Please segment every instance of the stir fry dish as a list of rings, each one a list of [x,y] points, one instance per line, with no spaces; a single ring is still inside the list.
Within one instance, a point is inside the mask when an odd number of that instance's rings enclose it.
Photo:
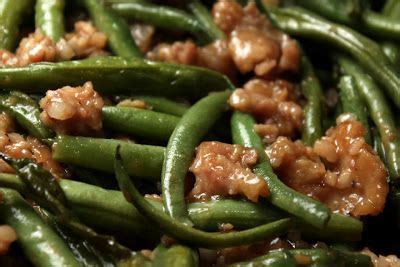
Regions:
[[[135,267],[245,267],[307,267],[400,267],[400,86],[400,0],[373,1],[367,0],[185,0],[0,0],[0,266],[76,267],[80,266]]]

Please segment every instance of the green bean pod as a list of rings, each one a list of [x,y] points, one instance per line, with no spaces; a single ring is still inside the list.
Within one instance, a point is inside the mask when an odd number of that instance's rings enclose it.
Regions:
[[[174,30],[178,30],[190,32],[198,38],[201,43],[207,43],[213,40],[212,39],[201,23],[193,17],[182,10],[170,7],[157,5],[149,3],[117,3],[109,6],[115,13],[127,19],[136,20],[162,28]]]
[[[289,7],[287,8],[279,8],[268,10],[271,19],[279,28],[288,33],[294,35],[314,39],[325,42],[350,54],[367,70],[370,75],[382,84],[386,92],[398,107],[400,107],[400,78],[397,74],[394,67],[389,61],[378,45],[371,40],[347,27],[332,23],[302,8]]]
[[[367,131],[366,136],[365,134],[365,139],[367,143],[372,144],[372,139],[370,130],[370,126],[368,122],[368,112],[365,104],[359,93],[358,94],[357,86],[353,77],[351,76],[341,76],[338,86],[340,90],[340,97],[343,110],[343,113],[349,113],[354,115],[357,120],[361,122]]]
[[[113,173],[113,157],[115,149],[118,145],[122,145],[121,153],[126,167],[129,173],[136,176],[158,181],[161,173],[163,159],[165,150],[163,147],[135,144],[124,141],[120,141],[111,139],[92,138],[84,137],[58,136],[53,146],[53,158],[58,161],[65,163],[74,164],[83,167],[109,173]]]
[[[302,77],[301,86],[302,92],[306,99],[307,103],[303,109],[304,115],[303,127],[302,132],[302,139],[305,145],[309,146],[313,146],[315,141],[320,138],[323,134],[322,119],[323,110],[322,106],[323,98],[323,94],[321,86],[314,72],[313,68],[311,64],[307,58],[303,57],[301,66],[302,72]]]
[[[107,106],[102,108],[103,121],[104,127],[118,132],[130,134],[134,136],[164,141],[168,140],[174,130],[180,119],[181,118],[175,116],[142,109],[127,107],[119,107]]]
[[[270,193],[269,199],[272,204],[293,215],[318,228],[323,228],[328,221],[331,213],[329,209],[323,204],[288,187],[282,182],[279,179],[274,173],[267,157],[265,153],[263,144],[259,136],[255,133],[253,128],[255,124],[254,119],[248,114],[236,111],[232,117],[231,126],[234,143],[242,145],[246,147],[251,147],[257,150],[259,158],[259,163],[253,169],[254,173],[264,178],[268,185]]]
[[[4,0],[0,2],[0,23],[1,27],[0,32],[0,49],[5,49],[11,51],[15,48],[19,32],[19,26],[23,20],[25,14],[32,8],[34,4],[33,0],[19,0],[17,5],[14,0]]]
[[[18,237],[18,241],[29,260],[36,266],[80,266],[72,253],[60,237],[44,222],[40,218],[22,197],[16,191],[9,189],[1,188],[0,191],[3,197],[3,199],[0,205],[0,216],[2,220],[16,230]]]
[[[294,267],[298,266],[296,261],[294,257],[289,252],[285,251],[281,250],[283,251],[272,251],[267,254],[253,259],[248,261],[235,263],[228,266],[231,267]]]
[[[107,190],[100,187],[76,181],[61,179],[60,184],[72,209],[85,224],[98,228],[119,233],[125,233],[129,232],[136,236],[155,241],[162,235],[157,226],[150,222],[125,200],[121,192],[113,190]],[[207,231],[218,231],[221,223],[230,223],[238,230],[247,229],[278,220],[285,217],[285,213],[269,205],[261,205],[246,201],[227,199],[205,202],[195,202],[188,205],[189,216],[195,227]],[[323,231],[301,221],[296,221],[296,228],[307,237],[315,239],[346,241],[360,241],[363,227],[362,222],[352,217],[339,214],[333,214]],[[26,189],[22,182],[17,176],[10,174],[0,174],[0,186],[14,189],[24,194]],[[163,203],[149,199],[150,203],[159,210],[163,210]]]
[[[182,267],[180,266],[194,267],[199,266],[199,258],[198,254],[195,250],[185,246],[179,245],[174,245],[168,248],[161,244],[158,245],[154,251],[154,256],[153,267]]]
[[[143,100],[150,109],[155,111],[180,117],[184,115],[190,107],[186,104],[181,103],[167,99],[167,98],[151,96],[135,96],[134,99],[136,99]]]
[[[180,120],[172,134],[167,145],[163,165],[161,178],[162,184],[162,193],[164,201],[164,206],[166,213],[175,219],[190,225],[191,223],[188,216],[185,200],[184,184],[186,176],[194,155],[196,147],[201,140],[218,119],[227,107],[227,101],[230,94],[229,90],[224,92],[213,93],[199,101],[190,108]]]
[[[187,2],[187,7],[193,14],[197,19],[205,28],[211,37],[216,40],[219,39],[226,39],[225,33],[221,31],[215,23],[208,9],[198,0],[191,0]]]
[[[212,233],[199,230],[180,222],[163,212],[159,212],[159,210],[148,202],[140,193],[130,179],[124,168],[119,151],[117,147],[114,165],[114,169],[120,188],[127,200],[133,204],[139,211],[151,221],[157,224],[167,234],[189,245],[197,246],[207,248],[221,248],[249,244],[267,239],[274,236],[278,236],[288,231],[292,225],[292,221],[288,218],[279,220],[274,222],[238,232],[222,233]]]
[[[35,8],[35,24],[36,28],[41,30],[45,35],[49,37],[55,42],[59,41],[63,36],[65,31],[63,10],[64,10],[65,3],[64,0],[37,0]]]
[[[400,69],[400,47],[396,42],[390,41],[384,41],[381,46],[383,51],[392,63],[393,64],[398,68],[396,69]],[[396,0],[388,0],[385,4],[382,13],[386,17],[400,21],[400,2]]]
[[[104,6],[101,1],[97,0],[84,0],[84,4],[96,26],[99,30],[105,33],[108,39],[108,43],[112,51],[118,56],[129,58],[143,57],[140,52],[131,35],[129,27],[127,23],[123,19],[118,16],[114,14]]]
[[[36,102],[31,98],[29,96],[17,91],[13,91],[7,94],[0,95],[0,110],[3,110],[7,112],[24,128],[32,135],[36,137],[41,139],[48,138],[52,137],[53,133],[46,127],[40,119],[40,111],[38,106]]]
[[[400,21],[397,19],[388,17],[370,10],[364,10],[362,17],[362,21],[360,25],[364,31],[372,36],[377,36],[390,40],[400,41]]]
[[[366,74],[360,66],[347,57],[339,55],[335,57],[344,73],[353,76],[357,85],[357,89],[367,105],[371,115],[371,117],[378,129],[386,152],[386,161],[389,171],[392,181],[400,179],[400,138],[394,119],[394,117],[389,105],[386,100],[384,95],[380,90],[378,86],[371,77]]]
[[[39,63],[19,68],[0,68],[0,88],[17,89],[28,93],[35,92],[44,93],[49,89],[61,88],[67,84],[71,86],[79,86],[88,81],[92,81],[97,92],[108,94],[136,94],[157,95],[175,97],[178,95],[182,97],[195,98],[199,98],[205,95],[211,91],[219,91],[226,90],[227,86],[227,79],[218,73],[207,69],[183,65],[155,62],[139,59],[126,59],[118,57],[106,57],[102,58],[95,58],[83,60],[54,63]]]

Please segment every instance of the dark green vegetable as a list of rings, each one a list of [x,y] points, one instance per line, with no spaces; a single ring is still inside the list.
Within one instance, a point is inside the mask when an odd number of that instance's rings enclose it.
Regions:
[[[194,267],[199,266],[199,261],[197,252],[195,250],[185,246],[179,245],[174,245],[168,248],[161,244],[156,247],[154,251],[154,257],[153,266],[156,267],[183,267],[181,266]]]
[[[228,266],[232,267],[294,267],[298,266],[296,261],[294,257],[287,251],[272,251],[267,254],[253,259],[245,262],[239,262]]]
[[[391,64],[377,44],[364,36],[344,26],[332,23],[302,8],[288,7],[290,8],[278,8],[267,11],[271,19],[277,26],[286,32],[294,35],[313,39],[327,43],[344,51],[351,54],[368,72],[374,78],[382,84],[387,93],[398,107],[400,107],[400,78],[396,73],[394,66]]]
[[[303,110],[304,114],[304,119],[302,133],[302,139],[305,145],[309,146],[313,146],[315,141],[320,138],[323,134],[322,125],[322,118],[323,110],[322,106],[323,100],[323,94],[321,86],[318,79],[315,74],[313,68],[311,64],[306,57],[303,57],[301,66],[302,74],[301,88],[303,94],[306,98],[307,102]]]
[[[65,163],[73,164],[87,168],[112,173],[113,171],[113,157],[115,149],[119,144],[122,145],[121,153],[128,172],[132,175],[158,181],[160,178],[165,149],[162,147],[135,144],[124,141],[120,141],[112,139],[106,139],[82,137],[62,136],[58,136],[53,146],[53,158],[58,161]]]
[[[142,109],[127,107],[117,107],[107,106],[102,109],[103,121],[104,127],[113,130],[123,133],[131,134],[134,136],[158,140],[168,140],[174,130],[180,119],[181,118],[175,116]]]
[[[397,42],[389,41],[384,41],[381,46],[383,51],[392,63],[393,64],[398,68],[396,69],[400,69],[400,47]],[[387,0],[383,9],[382,14],[387,17],[397,21],[400,22],[400,2],[397,0]]]
[[[3,197],[0,206],[0,214],[1,220],[14,228],[18,235],[18,241],[22,247],[24,252],[31,262],[36,266],[76,266],[76,267],[80,266],[72,253],[60,237],[52,230],[50,226],[46,225],[24,199],[15,191],[10,189],[0,188],[0,193]]]
[[[343,72],[354,77],[357,86],[357,90],[364,100],[368,107],[371,117],[378,129],[386,152],[386,161],[390,176],[393,181],[400,178],[400,137],[395,123],[393,114],[387,101],[378,86],[370,76],[365,73],[361,67],[350,59],[344,56],[338,55],[335,57]]]
[[[56,63],[39,63],[20,68],[4,68],[0,69],[0,88],[19,89],[25,92],[36,92],[43,93],[50,89],[59,88],[67,84],[71,86],[77,86],[81,85],[87,81],[92,81],[97,92],[108,94],[143,94],[169,96],[174,97],[178,96],[182,97],[197,98],[201,97],[212,91],[219,91],[226,90],[227,86],[227,81],[225,77],[216,72],[202,68],[194,67],[190,66],[155,62],[139,59],[125,59],[117,57],[104,57],[75,61],[71,61]]]
[[[207,248],[220,248],[248,244],[263,240],[267,238],[280,235],[288,231],[292,223],[291,219],[282,219],[274,222],[238,232],[224,233],[210,233],[195,229],[172,218],[165,213],[161,212],[147,201],[139,192],[131,181],[124,168],[118,148],[117,147],[114,166],[117,179],[126,199],[130,202],[145,216],[150,220],[158,225],[167,234],[187,244]]]
[[[397,19],[391,18],[375,12],[370,10],[364,10],[362,15],[361,22],[359,25],[363,31],[372,36],[378,36],[389,40],[393,40],[400,41],[400,21]]]
[[[137,99],[145,101],[146,105],[148,105],[151,109],[152,110],[163,113],[177,116],[181,117],[182,116],[186,113],[189,108],[190,107],[186,104],[180,103],[167,99],[167,98],[151,96],[135,96],[134,99]]]
[[[230,92],[225,90],[225,92],[213,93],[199,101],[190,108],[181,119],[172,134],[167,145],[163,165],[161,178],[162,184],[162,193],[164,202],[164,206],[166,213],[175,219],[186,224],[190,225],[191,223],[189,219],[185,202],[185,194],[184,189],[185,179],[190,165],[193,159],[196,147],[201,140],[227,108],[227,102]]]
[[[171,7],[157,5],[149,3],[132,3],[123,3],[111,4],[109,7],[117,14],[127,19],[136,20],[162,28],[166,28],[166,29],[186,31],[191,33],[197,37],[201,43],[209,43],[212,39],[201,23],[193,17],[182,10]]]
[[[27,95],[17,91],[12,91],[7,94],[0,95],[0,110],[3,110],[7,112],[24,128],[32,135],[36,137],[41,139],[48,138],[52,137],[53,133],[46,127],[40,119],[40,112],[39,107],[35,101]]]
[[[64,21],[64,17],[63,12],[65,3],[64,0],[37,0],[35,10],[35,22],[36,28],[41,30],[45,35],[49,37],[55,42],[59,41],[59,39],[63,37],[65,30]]]
[[[340,89],[340,97],[343,110],[343,113],[348,113],[354,115],[357,120],[361,122],[367,131],[366,136],[365,134],[365,139],[367,143],[372,144],[372,140],[370,130],[370,126],[368,122],[368,112],[364,101],[361,97],[357,90],[357,86],[353,77],[351,76],[341,76],[338,86]]]
[[[142,55],[134,41],[131,35],[129,27],[127,23],[123,19],[116,15],[103,5],[101,1],[97,0],[83,0],[84,4],[96,26],[100,31],[104,32],[107,36],[109,45],[111,49],[115,54],[119,56],[128,58],[135,57],[141,57]]]
[[[233,114],[231,124],[234,143],[242,145],[246,147],[252,147],[257,150],[259,158],[259,162],[253,169],[254,173],[264,178],[268,184],[270,194],[269,199],[272,204],[280,208],[314,226],[318,228],[323,228],[328,221],[331,213],[329,209],[323,204],[288,187],[280,181],[278,177],[274,173],[264,151],[264,147],[260,138],[253,130],[255,123],[254,119],[249,115],[238,111]]]
[[[17,38],[19,33],[19,27],[25,15],[30,11],[34,4],[34,0],[22,0],[18,1],[18,4],[15,4],[15,0],[2,0],[0,3],[0,23],[1,27],[0,34],[0,48],[5,49],[11,51],[15,48],[17,42]]]
[[[214,22],[214,21],[208,9],[198,0],[189,0],[187,4],[187,8],[192,12],[197,19],[205,28],[209,34],[214,40],[219,39],[225,39],[226,37],[224,33],[218,27]]]

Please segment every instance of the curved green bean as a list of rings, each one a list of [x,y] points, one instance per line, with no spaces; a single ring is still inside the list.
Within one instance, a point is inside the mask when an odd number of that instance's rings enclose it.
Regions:
[[[248,244],[264,240],[270,237],[279,235],[287,232],[292,225],[291,219],[282,219],[274,222],[238,232],[222,233],[215,233],[205,232],[188,226],[169,216],[165,213],[161,212],[147,201],[140,193],[130,179],[125,170],[117,147],[114,165],[115,172],[119,185],[127,200],[133,204],[140,212],[150,220],[158,225],[167,234],[187,244],[207,248],[220,248]]]
[[[156,267],[183,267],[181,266],[194,267],[199,266],[199,261],[197,252],[195,250],[185,246],[179,245],[174,245],[168,248],[161,244],[158,245],[154,251],[154,255],[153,266]]]
[[[120,191],[110,190],[80,182],[71,180],[61,179],[60,184],[72,209],[84,223],[100,229],[124,233],[129,232],[137,236],[156,241],[161,235],[157,226],[151,223],[126,201]],[[262,205],[244,201],[229,199],[223,199],[214,201],[189,203],[188,208],[189,216],[196,228],[208,231],[218,231],[221,223],[230,223],[238,230],[247,229],[278,220],[287,216],[283,212],[269,205]],[[362,222],[352,217],[339,214],[332,214],[330,219],[323,231],[301,221],[296,221],[296,227],[307,237],[315,239],[347,241],[360,241],[363,226]],[[17,176],[10,174],[0,174],[0,186],[14,189],[22,193],[27,189]],[[149,203],[162,212],[163,207],[162,203],[149,199]]]
[[[184,182],[196,148],[201,139],[209,130],[218,119],[227,107],[227,102],[230,92],[225,90],[225,92],[213,93],[206,97],[200,100],[190,108],[180,120],[170,138],[166,149],[161,178],[162,184],[162,193],[164,201],[164,206],[166,213],[175,219],[186,224],[191,224],[189,219],[185,202]]]
[[[302,92],[306,99],[307,103],[303,109],[304,115],[303,127],[302,132],[302,139],[305,145],[309,146],[313,146],[315,141],[320,138],[323,134],[322,123],[322,116],[323,110],[322,106],[323,98],[323,94],[321,86],[314,72],[313,68],[311,64],[306,57],[303,57],[301,66],[302,72],[302,77],[301,86]]]
[[[0,87],[10,89],[18,89],[25,92],[35,92],[44,93],[49,89],[60,88],[67,84],[71,86],[78,86],[87,81],[92,81],[97,92],[108,94],[139,94],[158,95],[174,97],[178,96],[192,98],[199,98],[207,94],[212,91],[219,91],[226,90],[227,86],[227,79],[218,73],[207,69],[191,66],[156,62],[140,59],[126,59],[118,57],[105,57],[82,60],[61,62],[57,63],[42,63],[32,64],[27,67],[15,68],[0,68]]]
[[[272,251],[265,255],[258,257],[255,258],[251,260],[243,262],[239,262],[229,265],[229,267],[294,267],[298,266],[296,261],[294,257],[287,251],[281,250],[283,251]]]
[[[37,0],[35,8],[35,22],[36,28],[41,30],[45,35],[49,37],[55,42],[59,41],[63,36],[65,31],[63,10],[64,10],[65,3],[64,0]]]
[[[269,200],[274,205],[318,228],[323,228],[329,220],[331,212],[324,204],[298,192],[286,186],[274,173],[267,157],[264,151],[264,147],[260,138],[253,130],[255,123],[254,119],[248,114],[236,111],[232,116],[231,125],[234,143],[242,145],[246,147],[252,147],[257,150],[259,158],[259,163],[253,169],[254,173],[264,178],[268,184],[270,192]]]
[[[0,95],[0,110],[4,110],[8,112],[11,116],[15,118],[18,123],[24,128],[32,135],[38,138],[44,139],[45,138],[49,138],[53,136],[53,134],[43,123],[40,119],[40,111],[38,106],[36,102],[31,98],[27,95],[17,91],[12,91],[7,94]]]
[[[140,137],[158,140],[168,140],[174,130],[180,119],[179,117],[147,110],[128,107],[119,107],[107,106],[102,109],[103,121],[104,127],[115,131],[129,134]]]
[[[58,136],[53,146],[53,158],[60,162],[73,164],[91,169],[112,173],[113,171],[113,162],[114,150],[118,145],[122,145],[121,153],[125,164],[129,173],[135,176],[158,181],[161,173],[163,159],[165,149],[162,147],[135,144],[124,141],[120,141],[112,139],[107,139],[83,137],[62,136]]]
[[[138,20],[162,28],[186,31],[195,35],[201,43],[209,43],[212,39],[201,23],[193,17],[182,10],[170,7],[157,5],[149,3],[132,3],[123,3],[111,4],[109,7],[117,14],[127,19]]]
[[[114,14],[104,6],[101,1],[97,0],[84,0],[84,4],[96,26],[103,32],[107,35],[109,45],[111,49],[116,55],[129,58],[132,57],[142,57],[141,52],[140,52],[131,35],[129,27],[127,23],[123,19],[119,17]]]
[[[398,68],[396,69],[400,69],[400,47],[396,42],[390,41],[384,41],[381,46],[383,51],[392,63],[393,64]],[[400,2],[396,0],[388,0],[385,4],[383,9],[382,14],[387,17],[398,21],[400,22]]]
[[[361,97],[357,90],[357,86],[353,77],[349,76],[341,76],[338,86],[340,90],[340,96],[343,112],[353,114],[357,120],[361,122],[367,131],[366,136],[365,134],[365,139],[367,143],[372,144],[372,140],[371,136],[370,127],[368,120],[367,109],[363,99]]]
[[[189,106],[185,104],[173,101],[166,98],[161,97],[149,96],[135,96],[134,99],[136,99],[143,100],[150,108],[152,110],[163,113],[173,115],[180,117],[184,115],[187,111],[189,108]]]
[[[357,86],[357,90],[364,100],[367,105],[371,115],[371,117],[375,124],[378,128],[383,144],[385,148],[387,165],[389,170],[390,176],[393,181],[400,178],[400,138],[394,119],[394,117],[389,105],[386,100],[384,95],[380,90],[378,86],[371,77],[366,74],[361,67],[350,59],[343,56],[338,55],[335,57],[343,72],[354,77]]]
[[[40,218],[35,212],[16,191],[10,189],[0,188],[0,192],[3,196],[3,200],[0,204],[0,216],[3,221],[11,226],[16,230],[18,237],[18,241],[21,245],[25,254],[35,266],[80,266],[72,253],[60,237],[47,225]]]
[[[19,31],[19,26],[23,20],[25,14],[32,8],[34,4],[34,0],[22,0],[18,1],[18,4],[15,4],[15,0],[4,0],[0,2],[0,26],[1,24],[0,33],[0,48],[5,49],[11,51],[15,48]]]
[[[268,10],[268,13],[275,24],[281,29],[290,34],[314,39],[325,42],[349,53],[367,70],[370,75],[382,84],[387,93],[398,107],[400,107],[400,78],[397,74],[393,65],[391,64],[377,44],[371,40],[347,27],[332,23],[302,8],[289,7],[287,8],[279,8]]]

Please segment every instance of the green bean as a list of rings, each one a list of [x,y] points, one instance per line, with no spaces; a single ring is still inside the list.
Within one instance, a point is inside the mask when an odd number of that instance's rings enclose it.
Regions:
[[[199,261],[197,252],[190,248],[185,246],[179,245],[174,245],[168,248],[161,244],[156,247],[154,251],[154,256],[153,267],[180,267],[184,266],[191,267],[199,266]]]
[[[180,119],[179,117],[147,110],[128,107],[117,107],[107,106],[102,109],[103,121],[104,127],[113,130],[124,133],[131,134],[134,136],[158,140],[168,140],[174,130]]]
[[[63,10],[65,4],[64,0],[37,0],[35,10],[35,20],[36,28],[41,30],[45,35],[49,37],[55,42],[59,41],[63,36],[65,31]]]
[[[165,149],[162,147],[135,144],[111,139],[107,139],[83,137],[62,136],[58,136],[53,147],[53,158],[58,161],[65,163],[74,164],[83,167],[111,173],[113,172],[113,157],[115,148],[120,143],[123,147],[121,152],[129,173],[136,176],[154,180],[158,180],[160,176],[161,172]]]
[[[157,5],[149,3],[117,3],[109,6],[115,13],[127,19],[131,19],[136,20],[162,28],[176,30],[186,31],[191,33],[196,36],[201,43],[207,43],[212,40],[209,35],[200,22],[193,17],[182,10],[170,7]]]
[[[262,266],[269,267],[296,267],[297,263],[295,259],[288,251],[282,251],[272,251],[267,254],[253,259],[245,262],[240,262],[229,265],[231,267],[264,267]]]
[[[301,86],[303,95],[306,97],[307,103],[303,110],[304,110],[304,119],[302,133],[302,139],[306,146],[313,146],[314,142],[318,139],[323,135],[322,124],[322,119],[323,107],[322,109],[323,94],[320,83],[314,72],[313,68],[311,64],[306,57],[303,57],[301,66],[302,72],[302,77]]]
[[[187,4],[188,9],[192,12],[197,19],[205,28],[209,34],[213,39],[226,39],[225,33],[221,31],[215,23],[209,11],[199,0],[190,0]]]
[[[233,114],[231,124],[234,143],[242,145],[246,147],[252,147],[257,150],[259,158],[259,163],[253,169],[254,173],[264,178],[268,184],[270,192],[269,200],[274,205],[318,228],[323,228],[329,219],[331,212],[325,205],[288,187],[280,181],[278,177],[274,173],[267,157],[264,151],[264,147],[260,138],[254,131],[253,129],[255,122],[253,118],[249,115],[238,111]]]
[[[11,51],[15,48],[19,31],[19,27],[22,21],[25,14],[33,7],[34,1],[32,0],[19,0],[17,5],[14,0],[4,0],[0,2],[0,26],[1,24],[0,33],[0,49],[5,49]]]
[[[45,224],[35,212],[16,191],[9,189],[1,188],[0,192],[3,196],[3,200],[0,205],[0,216],[3,221],[11,226],[16,230],[18,237],[18,241],[21,245],[25,254],[35,266],[79,266],[79,265],[71,251],[50,227]]]
[[[400,178],[400,137],[397,130],[392,111],[383,94],[380,90],[378,86],[371,77],[366,74],[360,66],[347,57],[339,55],[335,57],[343,72],[354,77],[357,86],[357,90],[364,100],[367,105],[371,115],[371,117],[378,129],[386,152],[386,160],[391,179],[394,181]]]
[[[8,94],[0,95],[0,110],[4,110],[10,114],[16,119],[16,121],[32,135],[38,138],[49,138],[53,135],[51,131],[46,127],[40,119],[40,111],[38,106],[36,102],[31,98],[29,96],[17,91],[12,91]]]
[[[149,96],[135,96],[134,99],[136,99],[143,100],[152,110],[163,113],[173,115],[180,117],[184,115],[187,111],[189,107],[187,106],[189,105],[166,99],[168,98]]]
[[[124,168],[119,152],[117,147],[114,165],[115,172],[119,185],[127,200],[133,204],[138,210],[142,214],[155,223],[167,234],[189,245],[197,246],[207,248],[220,248],[248,244],[264,240],[270,237],[277,236],[288,231],[292,224],[291,219],[282,219],[274,222],[238,232],[222,233],[214,233],[206,232],[193,228],[182,223],[163,212],[161,212],[147,201],[136,188],[134,184],[130,181],[129,177]]]
[[[101,93],[110,94],[139,94],[158,95],[174,97],[178,96],[182,97],[197,98],[207,95],[208,92],[226,90],[227,86],[227,79],[218,73],[207,69],[183,65],[155,62],[139,59],[125,59],[117,57],[105,57],[74,61],[70,61],[55,63],[39,63],[19,68],[4,68],[0,69],[0,88],[15,89],[19,89],[26,92],[34,92],[45,93],[47,89],[59,88],[66,85],[77,86],[81,85],[87,81],[92,81],[96,90]]]
[[[225,90],[225,92],[213,93],[199,101],[190,108],[181,119],[172,134],[167,145],[163,165],[161,178],[162,182],[162,193],[164,201],[164,207],[168,215],[177,220],[186,224],[191,224],[187,216],[187,210],[185,202],[184,183],[189,167],[193,159],[196,147],[204,136],[218,119],[227,107],[227,102],[230,92]]]
[[[143,237],[147,240],[156,240],[161,234],[155,225],[151,223],[126,201],[120,191],[110,190],[80,182],[62,179],[60,184],[72,209],[84,223],[100,229],[123,233],[130,232],[136,236]],[[222,199],[208,202],[195,202],[188,205],[189,216],[196,228],[208,231],[218,231],[221,223],[230,223],[238,230],[247,229],[284,218],[286,214],[272,206],[231,199]],[[301,221],[296,221],[296,227],[307,237],[315,239],[346,241],[358,241],[361,237],[363,223],[352,217],[339,214],[333,214],[323,231]],[[2,173],[0,177],[0,186],[14,189],[22,193],[26,191],[25,187],[16,175]],[[162,203],[149,199],[149,203],[162,212],[163,207]]]
[[[365,137],[366,142],[372,145],[372,140],[370,130],[370,126],[368,122],[368,115],[366,106],[363,100],[357,90],[357,86],[353,77],[351,76],[341,76],[338,86],[340,89],[340,97],[343,110],[343,113],[349,113],[354,115],[357,120],[361,122],[367,131]]]
[[[103,5],[101,1],[97,0],[84,0],[84,4],[96,26],[100,31],[104,32],[107,36],[109,45],[112,51],[117,55],[123,57],[129,58],[133,57],[133,58],[142,56],[139,50],[132,37],[130,31],[128,24],[121,18],[117,16],[105,7]]]
[[[273,22],[281,29],[293,35],[314,39],[325,42],[349,53],[367,70],[369,74],[383,85],[386,92],[398,107],[400,107],[400,77],[397,75],[394,67],[385,56],[379,46],[374,42],[360,34],[344,26],[332,23],[310,12],[301,8],[290,7],[288,8],[282,8],[272,9],[268,11]]]
[[[371,132],[373,132],[373,145],[374,149],[378,154],[382,161],[386,163],[384,164],[388,164],[386,162],[386,155],[384,146],[382,142],[382,140],[377,130],[375,129]]]
[[[398,68],[396,69],[400,69],[400,47],[396,42],[390,41],[384,41],[381,46],[383,51],[392,63],[393,64]],[[395,20],[400,21],[400,2],[396,0],[388,0],[386,2],[382,12],[383,15],[387,17]]]

